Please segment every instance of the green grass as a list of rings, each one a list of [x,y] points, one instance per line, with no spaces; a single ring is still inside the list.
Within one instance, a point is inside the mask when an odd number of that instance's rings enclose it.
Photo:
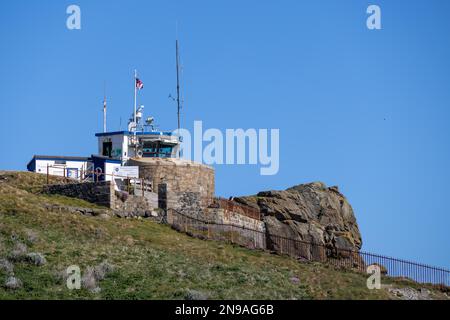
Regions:
[[[0,257],[7,257],[17,242],[26,243],[29,252],[40,252],[47,258],[47,264],[38,267],[22,262],[14,263],[15,276],[22,280],[23,288],[13,291],[3,288],[7,275],[0,269],[0,299],[184,299],[188,290],[198,290],[212,299],[384,299],[391,298],[386,290],[367,290],[365,275],[336,269],[316,263],[300,263],[288,257],[274,255],[263,251],[254,251],[219,242],[199,240],[174,231],[170,227],[147,220],[89,217],[74,214],[47,212],[42,205],[49,202],[64,205],[82,206],[81,200],[46,196],[30,193],[21,179],[34,181],[41,178],[29,173],[16,176],[17,181],[0,182]],[[89,266],[97,265],[104,260],[115,266],[115,271],[100,282],[101,291],[95,294],[85,289],[69,290],[59,275],[71,265],[78,265],[83,272]],[[37,236],[38,240],[32,243],[27,236],[31,229]],[[296,276],[300,281],[296,284],[290,280]],[[397,283],[396,287],[401,287],[403,283]]]

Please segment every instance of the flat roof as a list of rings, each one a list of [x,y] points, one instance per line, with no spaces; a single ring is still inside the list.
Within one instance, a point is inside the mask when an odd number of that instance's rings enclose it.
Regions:
[[[87,161],[91,158],[87,157],[73,156],[60,156],[42,155],[34,155],[32,159],[32,160],[35,159],[44,160],[42,159],[51,160],[61,160],[80,161]]]
[[[58,160],[77,161],[89,161],[90,159],[89,157],[71,156],[62,156],[42,155],[34,155],[30,161],[28,162],[27,167],[28,168],[34,160]]]
[[[139,136],[142,135],[158,135],[162,136],[163,135],[168,136],[172,136],[173,134],[172,132],[168,131],[138,131],[135,133],[136,132],[126,131],[115,131],[113,132],[108,132],[96,133],[95,136],[98,137],[104,136],[121,135],[133,135],[135,134]]]
[[[106,162],[111,163],[121,163],[123,162],[119,159],[116,159],[100,155],[92,155],[91,158],[94,162],[94,159],[100,159]]]

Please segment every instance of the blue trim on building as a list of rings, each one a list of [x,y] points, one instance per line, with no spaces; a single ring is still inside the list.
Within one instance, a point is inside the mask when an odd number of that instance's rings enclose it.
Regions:
[[[35,158],[31,161],[42,160],[47,161],[62,160],[74,162],[89,162],[90,160],[89,158],[83,159],[73,159],[61,157],[55,158],[42,158],[38,157],[40,158]]]
[[[36,169],[36,161],[34,157],[27,165],[27,170],[31,172],[34,172]]]
[[[126,131],[116,131],[114,132],[96,133],[95,136],[98,137],[106,136],[121,135],[134,135],[134,132]],[[165,131],[167,132],[161,131],[151,131],[149,132],[136,132],[136,135],[140,136],[141,135],[162,135],[171,136],[174,134],[171,132]]]
[[[115,132],[96,133],[95,136],[97,137],[105,136],[120,135],[126,135],[130,132],[126,131],[117,131]]]
[[[68,157],[62,156],[44,156],[34,155],[27,165],[27,170],[33,172],[35,171],[36,167],[36,162],[37,160],[46,161],[52,161],[59,160],[75,162],[90,162],[91,160],[90,158],[86,157],[80,157],[66,156]]]
[[[93,156],[91,158],[93,163],[96,160],[100,160],[105,163],[120,164],[122,164],[122,161],[119,159],[114,159],[102,156],[91,155]]]

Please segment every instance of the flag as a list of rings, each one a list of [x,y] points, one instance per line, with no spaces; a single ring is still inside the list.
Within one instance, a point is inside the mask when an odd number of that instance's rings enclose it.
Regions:
[[[138,78],[136,78],[136,88],[139,90],[143,89],[144,86],[142,81]]]

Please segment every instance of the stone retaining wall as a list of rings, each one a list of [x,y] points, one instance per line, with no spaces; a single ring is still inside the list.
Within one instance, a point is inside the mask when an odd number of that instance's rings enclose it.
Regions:
[[[80,199],[96,204],[111,208],[112,197],[114,189],[112,187],[109,181],[96,182],[98,183],[92,182],[67,184],[47,185],[43,188],[44,193],[53,194],[58,194],[64,196],[76,198]]]
[[[263,221],[251,218],[234,211],[221,208],[204,207],[202,204],[202,198],[200,194],[195,192],[184,192],[172,193],[168,192],[170,200],[168,202],[167,219],[168,223],[182,229],[186,227],[194,234],[196,232],[205,237],[213,238],[217,240],[230,240],[235,243],[251,248],[255,248],[266,249],[266,244],[265,224]],[[186,216],[194,219],[198,219],[198,221],[186,218]],[[209,222],[204,224],[202,221]]]
[[[44,186],[44,192],[50,194],[56,194],[80,199],[112,209],[116,215],[124,217],[131,217],[135,216],[142,217],[155,217],[159,211],[154,209],[158,207],[157,194],[148,192],[143,196],[130,195],[122,191],[116,191],[110,181],[102,181],[100,182],[91,182],[67,184],[51,185]]]

